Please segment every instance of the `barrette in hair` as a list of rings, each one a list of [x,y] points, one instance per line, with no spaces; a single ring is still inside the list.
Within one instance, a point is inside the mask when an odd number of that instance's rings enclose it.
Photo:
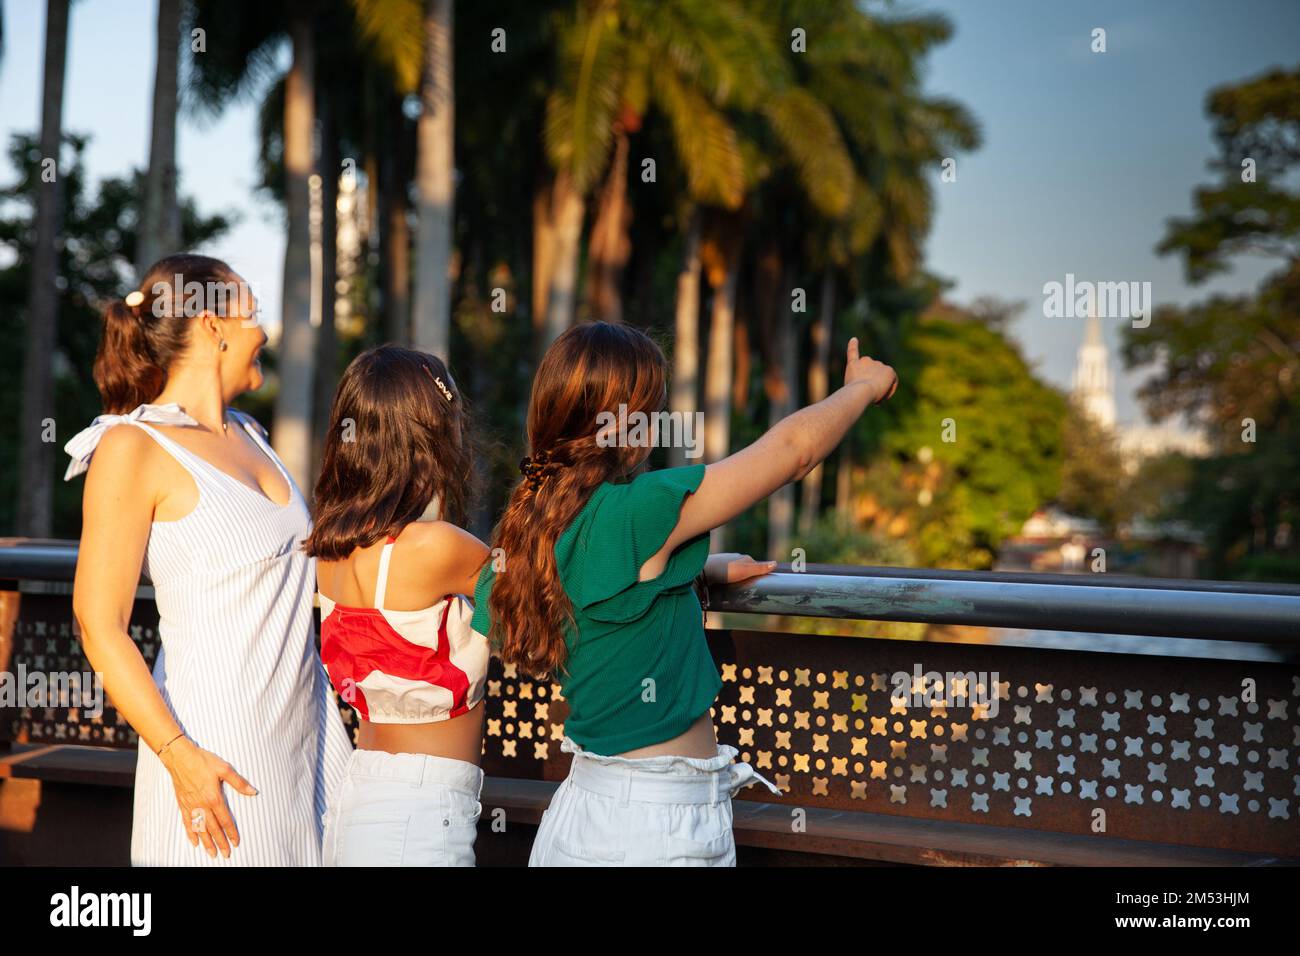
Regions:
[[[438,388],[449,403],[454,402],[454,395],[440,377],[434,375],[431,369],[426,365],[422,365],[427,374],[431,377]]]
[[[144,302],[144,294],[138,290],[133,290],[125,296],[124,302],[127,307],[134,309]]]
[[[520,460],[519,469],[530,489],[536,492],[550,472],[551,458],[549,452],[543,450],[531,456],[526,456]]]

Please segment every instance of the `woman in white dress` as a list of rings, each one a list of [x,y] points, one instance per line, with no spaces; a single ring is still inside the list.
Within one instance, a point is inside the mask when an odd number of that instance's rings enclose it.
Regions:
[[[204,256],[176,255],[155,263],[138,290],[109,306],[94,375],[107,412],[69,442],[69,478],[88,469],[73,602],[85,652],[116,707],[139,735],[131,848],[132,865],[320,865],[324,813],[352,750],[315,649],[312,621],[315,564],[300,548],[311,527],[306,503],[254,420],[227,407],[235,396],[261,386],[260,350],[266,341],[248,286],[225,263]],[[142,568],[155,588],[161,648],[151,675],[127,628]]]

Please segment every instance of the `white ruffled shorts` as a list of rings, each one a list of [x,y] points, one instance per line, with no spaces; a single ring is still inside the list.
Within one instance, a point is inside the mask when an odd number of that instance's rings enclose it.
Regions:
[[[738,751],[730,745],[720,745],[714,758],[663,756],[639,758],[608,757],[589,753],[565,736],[560,749],[573,755],[570,772],[556,791],[542,819],[531,852],[529,866],[735,866],[732,795],[741,788],[762,782],[778,797],[782,792],[746,763],[732,763]]]

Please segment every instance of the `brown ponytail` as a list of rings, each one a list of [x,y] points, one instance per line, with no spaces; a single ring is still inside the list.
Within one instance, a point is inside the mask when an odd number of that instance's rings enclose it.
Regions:
[[[493,540],[504,552],[506,567],[496,576],[489,601],[493,639],[503,660],[534,676],[547,677],[559,670],[567,658],[565,632],[572,622],[572,605],[561,583],[554,553],[556,542],[603,482],[629,477],[644,459],[644,449],[597,443],[601,412],[618,414],[620,403],[630,412],[654,413],[662,409],[666,398],[666,364],[662,351],[647,335],[630,326],[598,322],[571,327],[552,344],[541,361],[531,393],[526,432],[535,458],[525,468],[527,475],[514,488]]]
[[[174,291],[179,282],[182,290],[197,282],[207,289],[216,285],[225,288],[238,283],[238,277],[224,261],[205,256],[182,254],[167,257],[152,265],[135,294],[142,297],[134,306],[121,299],[110,303],[104,311],[104,331],[94,364],[94,379],[108,414],[127,414],[141,404],[152,402],[164,390],[170,365],[187,347],[196,304],[213,310],[214,314],[225,315],[225,309],[204,296],[201,303]]]

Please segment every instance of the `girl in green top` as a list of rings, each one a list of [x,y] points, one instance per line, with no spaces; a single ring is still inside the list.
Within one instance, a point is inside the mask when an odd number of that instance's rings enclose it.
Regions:
[[[570,328],[548,348],[533,384],[527,423],[530,449],[492,544],[505,559],[499,574],[486,565],[477,582],[473,628],[489,637],[503,660],[532,675],[560,682],[569,710],[561,749],[574,755],[570,771],[542,819],[529,865],[735,865],[731,793],[761,780],[746,763],[733,764],[736,748],[718,745],[709,711],[722,684],[705,641],[701,606],[690,584],[703,570],[709,581],[737,581],[768,572],[775,566],[738,555],[708,555],[709,532],[812,469],[831,452],[866,408],[893,395],[897,380],[892,368],[858,354],[857,339],[849,342],[844,386],[825,400],[789,416],[748,447],[719,462],[640,473],[656,436],[618,429],[617,421],[636,422],[638,412],[653,420],[666,404],[666,362],[657,344],[625,324],[590,323]]]

